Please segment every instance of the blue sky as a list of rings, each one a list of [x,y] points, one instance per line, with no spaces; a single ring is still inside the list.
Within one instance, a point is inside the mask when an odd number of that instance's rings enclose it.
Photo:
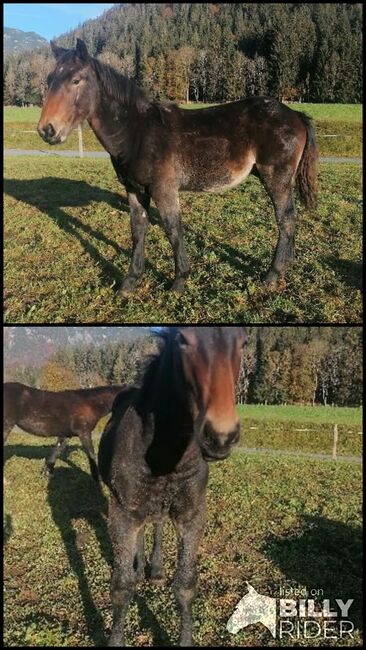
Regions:
[[[101,15],[103,11],[113,6],[114,3],[107,4],[103,3],[72,3],[61,4],[57,3],[29,4],[16,3],[4,3],[4,26],[19,29],[26,31],[33,31],[37,33],[48,40],[72,29],[76,28],[78,24]]]

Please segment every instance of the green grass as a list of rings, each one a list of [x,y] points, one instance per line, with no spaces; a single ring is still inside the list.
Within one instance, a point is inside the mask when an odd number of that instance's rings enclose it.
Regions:
[[[305,111],[310,117],[314,118],[321,156],[342,156],[349,157],[362,155],[362,106],[358,104],[297,104],[288,104],[296,110]],[[76,132],[72,132],[65,143],[58,145],[56,149],[41,140],[36,131],[36,127],[40,114],[40,108],[36,107],[25,108],[13,107],[4,107],[4,113],[5,133],[4,146],[8,148],[24,149],[61,150],[78,150],[78,137]],[[104,150],[86,123],[83,127],[83,143],[85,151]],[[208,107],[214,104],[184,104],[187,109]]]
[[[262,594],[278,597],[281,589],[298,588],[302,590],[323,589],[323,598],[355,599],[349,614],[356,631],[353,640],[295,641],[298,646],[340,645],[361,645],[361,572],[362,478],[361,465],[344,462],[331,462],[240,454],[234,454],[227,461],[211,465],[208,493],[208,519],[205,534],[200,547],[198,591],[194,606],[194,641],[201,646],[279,646],[267,630],[259,624],[248,627],[232,637],[226,630],[226,623],[237,603],[247,591],[246,580]],[[101,496],[89,476],[86,458],[75,442],[66,461],[59,461],[52,479],[48,484],[40,475],[44,457],[51,449],[41,440],[23,433],[12,433],[6,446],[4,529],[4,597],[5,601],[4,646],[68,646],[85,647],[105,645],[104,633],[109,633],[111,624],[111,607],[109,595],[111,550],[108,541],[105,515],[107,490]],[[167,584],[157,587],[145,582],[138,587],[137,596],[129,608],[126,624],[126,645],[177,645],[179,619],[169,583],[174,571],[176,553],[172,527],[167,525],[164,538],[164,553]],[[291,639],[282,639],[281,646],[293,646]]]
[[[258,180],[252,176],[236,189],[220,194],[180,194],[186,244],[192,270],[184,296],[178,296],[168,291],[173,277],[173,258],[168,240],[158,225],[150,226],[147,238],[147,261],[145,273],[132,297],[122,302],[118,296],[117,289],[128,269],[131,245],[128,207],[109,160],[54,159],[20,157],[5,159],[5,322],[23,323],[52,322],[166,323],[179,322],[262,322],[266,323],[297,322],[362,322],[361,282],[362,200],[360,167],[353,165],[321,165],[320,170],[319,206],[313,214],[298,206],[297,261],[287,277],[287,284],[279,291],[270,294],[264,291],[261,278],[270,264],[277,238],[272,204]]]
[[[329,425],[339,424],[360,427],[362,422],[362,411],[361,407],[340,407],[324,406],[278,405],[247,404],[238,406],[241,418],[244,420],[255,420],[263,422],[290,422],[302,424],[312,424],[316,425],[321,424]]]
[[[362,104],[323,104],[301,103],[289,103],[290,108],[304,112],[315,120],[336,122],[337,121],[362,124]]]
[[[333,447],[333,436],[334,424],[338,426],[337,456],[351,455],[362,456],[362,409],[358,408],[288,405],[284,406],[258,405],[244,405],[238,407],[241,424],[241,445],[250,448],[298,451],[331,455]]]
[[[41,109],[36,106],[31,107],[27,107],[5,106],[3,110],[3,118],[4,124],[19,123],[33,124],[35,126],[39,119],[41,113]]]

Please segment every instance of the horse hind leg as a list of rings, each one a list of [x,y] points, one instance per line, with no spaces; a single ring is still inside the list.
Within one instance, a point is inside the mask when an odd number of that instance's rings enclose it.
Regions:
[[[52,451],[48,459],[45,460],[44,466],[42,470],[42,474],[49,479],[53,473],[56,460],[58,459],[67,447],[68,441],[66,437],[59,437],[56,445]]]
[[[96,483],[99,483],[99,472],[96,458],[92,441],[92,435],[90,430],[84,431],[78,433],[80,441],[81,441],[82,447],[86,454],[88,458],[91,474]]]
[[[294,254],[295,228],[296,213],[292,187],[292,182],[294,171],[292,167],[284,167],[277,168],[273,166],[264,166],[256,164],[259,176],[272,201],[274,207],[276,220],[279,230],[279,235],[275,251],[271,265],[264,280],[265,285],[272,288],[276,286],[279,279],[284,277],[286,272],[293,262]]]

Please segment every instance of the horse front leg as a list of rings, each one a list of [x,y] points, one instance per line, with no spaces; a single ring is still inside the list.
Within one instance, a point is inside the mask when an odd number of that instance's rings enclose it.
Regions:
[[[117,647],[124,646],[124,626],[127,609],[134,594],[138,577],[136,569],[136,554],[138,551],[138,542],[141,526],[131,519],[127,518],[116,499],[112,496],[110,500],[109,511],[109,532],[113,550],[114,559],[111,584],[111,596],[113,611],[113,622],[111,634],[108,643],[108,647]]]
[[[153,549],[151,558],[151,562],[150,577],[151,581],[155,583],[159,583],[164,579],[163,565],[162,546],[162,542],[163,524],[154,524],[154,530]]]
[[[150,203],[150,197],[146,194],[128,191],[128,199],[130,207],[130,221],[132,240],[132,255],[128,273],[123,282],[120,292],[121,297],[125,297],[134,290],[138,279],[142,275],[144,268],[144,248],[145,238],[148,226],[148,211]]]
[[[182,647],[193,647],[192,630],[192,605],[195,595],[197,579],[197,555],[199,543],[202,535],[205,523],[205,503],[203,502],[194,514],[190,513],[190,517],[186,517],[175,522],[178,535],[178,561],[177,570],[173,584],[174,593],[179,607],[181,618],[181,624],[179,645]]]
[[[138,582],[142,581],[144,577],[145,573],[144,574],[145,566],[145,531],[143,526],[139,532],[137,540],[137,552],[135,558],[135,564],[136,578]]]

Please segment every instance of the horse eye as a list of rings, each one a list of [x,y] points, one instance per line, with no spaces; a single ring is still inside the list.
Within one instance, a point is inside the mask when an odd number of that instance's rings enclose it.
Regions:
[[[178,332],[177,335],[176,340],[179,346],[183,348],[184,348],[188,347],[189,343],[185,336],[180,332]]]
[[[81,79],[73,79],[72,82],[73,85],[75,85],[79,84],[80,80]]]
[[[247,343],[247,339],[245,337],[240,343],[240,349],[242,352],[245,348]]]

